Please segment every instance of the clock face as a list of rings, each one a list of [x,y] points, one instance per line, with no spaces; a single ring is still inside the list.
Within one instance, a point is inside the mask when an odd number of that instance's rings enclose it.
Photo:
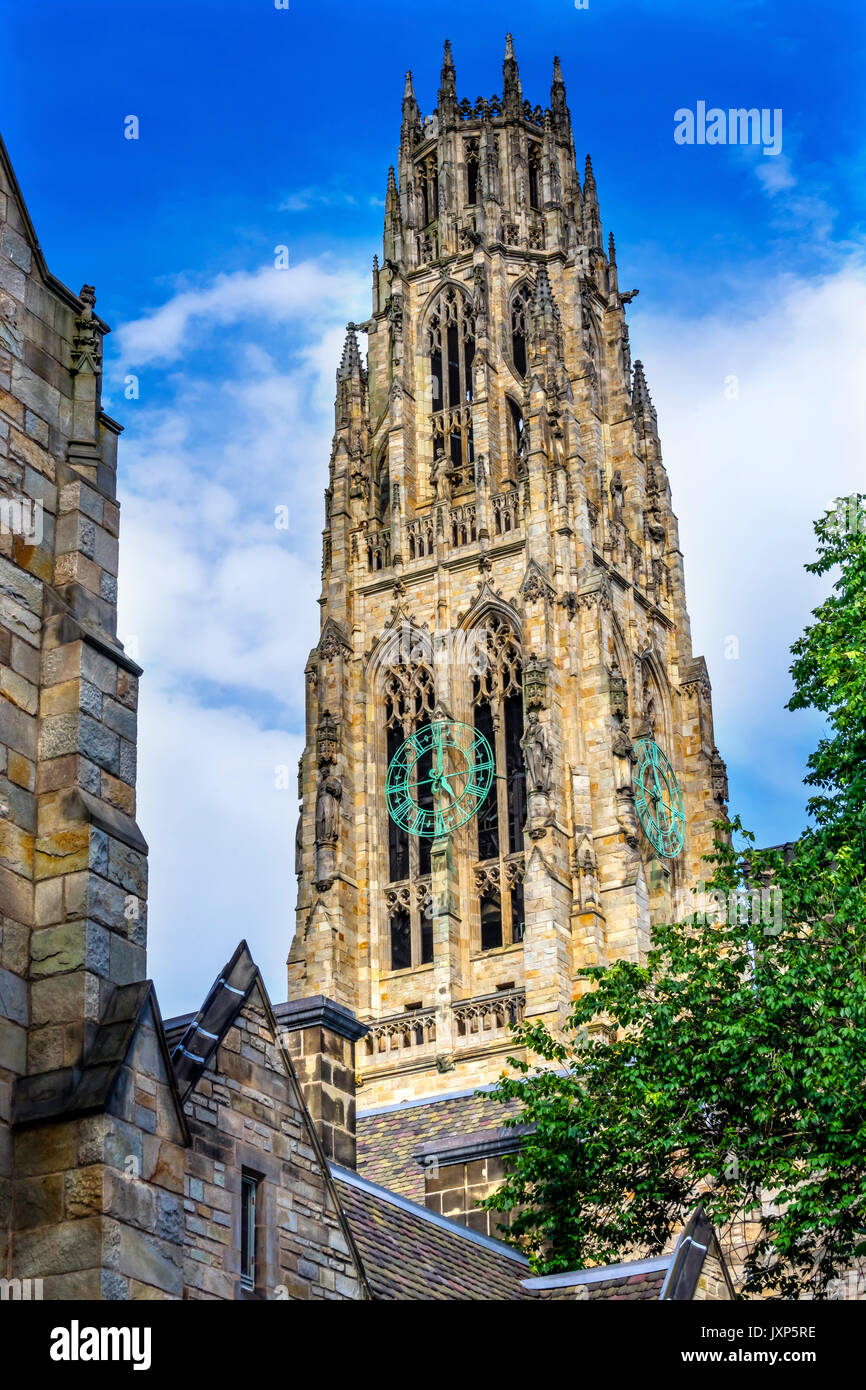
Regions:
[[[671,764],[659,745],[649,738],[641,738],[633,745],[637,760],[634,772],[634,792],[637,815],[650,843],[660,856],[674,859],[683,848],[685,821],[681,793]]]
[[[390,818],[411,834],[433,838],[448,834],[470,819],[481,807],[490,789],[494,774],[494,754],[485,737],[470,726],[452,721],[435,721],[420,728],[401,745],[388,767],[386,782],[386,801]]]

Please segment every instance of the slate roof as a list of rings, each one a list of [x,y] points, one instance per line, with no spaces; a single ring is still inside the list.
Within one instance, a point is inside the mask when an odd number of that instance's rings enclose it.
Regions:
[[[546,1301],[658,1301],[673,1258],[673,1253],[664,1256],[605,1266],[553,1276],[540,1276],[526,1280],[527,1291]]]
[[[528,1261],[502,1243],[474,1232],[343,1169],[331,1164],[338,1192],[375,1298],[383,1300],[488,1301],[532,1300],[534,1295],[524,1289],[521,1282],[529,1273]]]
[[[420,1102],[409,1102],[373,1111],[359,1110],[357,1114],[357,1168],[360,1176],[419,1203],[424,1201],[424,1171],[414,1156],[433,1140],[462,1138],[484,1130],[501,1130],[504,1118],[520,1109],[517,1104],[504,1105],[476,1092],[467,1092],[439,1099],[433,1098]]]

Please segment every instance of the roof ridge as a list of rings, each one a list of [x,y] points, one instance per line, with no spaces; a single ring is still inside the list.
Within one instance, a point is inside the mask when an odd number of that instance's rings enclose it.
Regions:
[[[426,1207],[390,1190],[361,1177],[357,1172],[342,1167],[332,1162],[329,1167],[333,1177],[383,1200],[452,1234],[470,1241],[519,1265],[529,1268],[529,1259],[501,1241],[474,1231],[434,1212]]]

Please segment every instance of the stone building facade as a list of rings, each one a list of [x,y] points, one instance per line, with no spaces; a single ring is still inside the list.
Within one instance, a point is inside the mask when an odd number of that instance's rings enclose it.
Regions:
[[[321,637],[307,664],[307,742],[300,766],[297,921],[288,964],[290,998],[321,993],[354,1011],[370,1028],[359,1050],[360,1103],[367,1108],[466,1089],[496,1079],[509,1046],[509,1024],[524,1016],[561,1027],[587,965],[642,955],[654,922],[675,912],[678,891],[694,886],[727,796],[725,768],[714,742],[710,685],[705,662],[692,651],[677,523],[644,368],[631,360],[625,307],[636,292],[620,290],[613,237],[604,245],[596,181],[589,158],[580,179],[559,60],[545,110],[524,99],[511,38],[507,39],[501,98],[458,100],[453,60],[447,43],[436,108],[423,119],[407,75],[397,168],[388,172],[382,261],[374,260],[371,317],[349,328],[339,371],[323,545]],[[482,732],[495,752],[497,778],[478,815],[434,841],[400,830],[385,806],[385,771],[403,739],[442,719]],[[660,859],[638,825],[632,779],[635,739],[650,735],[664,749],[682,789],[686,840],[678,858]],[[358,332],[368,337],[366,364],[358,347]]]

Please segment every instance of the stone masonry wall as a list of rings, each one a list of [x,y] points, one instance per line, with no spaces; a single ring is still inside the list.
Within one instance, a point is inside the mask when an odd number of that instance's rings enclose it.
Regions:
[[[207,1068],[185,1105],[192,1138],[185,1174],[186,1252],[185,1297],[197,1299],[234,1299],[251,1295],[264,1299],[353,1299],[365,1296],[355,1256],[303,1108],[267,1010],[255,991],[217,1049],[215,1064]],[[258,1231],[255,1294],[244,1295],[240,1288],[240,1223],[241,1179],[244,1168],[260,1178],[256,1202]]]

